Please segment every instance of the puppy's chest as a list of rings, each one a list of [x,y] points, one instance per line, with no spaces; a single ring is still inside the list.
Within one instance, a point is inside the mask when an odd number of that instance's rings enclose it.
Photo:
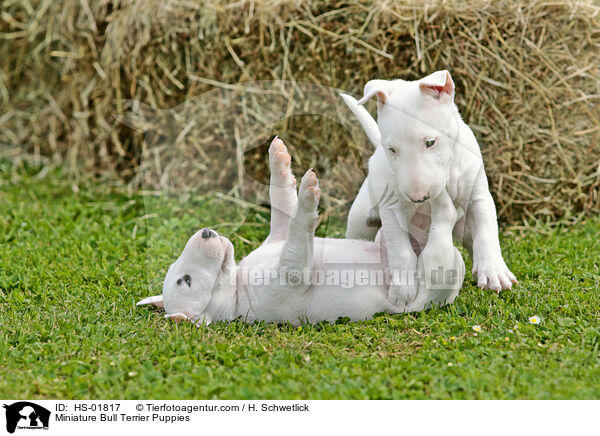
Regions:
[[[428,231],[431,223],[431,208],[429,203],[425,203],[417,208],[411,220],[411,225],[416,227],[424,231]]]

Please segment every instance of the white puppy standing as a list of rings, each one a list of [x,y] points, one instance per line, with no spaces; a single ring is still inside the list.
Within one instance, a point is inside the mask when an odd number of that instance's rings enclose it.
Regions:
[[[371,280],[348,287],[339,282],[316,282],[313,276],[306,281],[305,273],[322,272],[325,277],[338,277],[341,272],[358,276],[370,271],[387,271],[386,252],[379,242],[314,237],[317,221],[317,206],[320,195],[316,175],[310,170],[303,176],[298,196],[295,189],[296,181],[290,169],[291,158],[283,142],[276,138],[269,149],[271,172],[270,188],[271,212],[270,234],[264,243],[246,257],[236,267],[232,242],[210,229],[203,229],[192,236],[178,259],[170,267],[164,282],[162,295],[146,298],[137,304],[153,304],[165,309],[167,318],[191,321],[199,325],[217,321],[228,321],[241,317],[245,321],[289,322],[295,325],[306,322],[334,321],[340,317],[348,317],[352,320],[365,320],[380,312],[396,312],[421,310],[430,306],[452,303],[458,294],[464,278],[464,264],[449,235],[449,230],[454,226],[457,215],[449,195],[439,195],[432,203],[432,226],[429,243],[418,259],[423,283],[413,304],[397,308],[387,300],[389,284],[384,281],[375,283]],[[260,280],[256,283],[247,279],[253,275]],[[445,277],[434,277],[440,270]]]
[[[369,161],[369,174],[352,206],[348,221],[347,238],[373,239],[378,231],[373,225],[380,218],[390,260],[390,268],[411,271],[416,269],[419,254],[425,245],[428,237],[426,231],[430,224],[432,200],[442,193],[448,192],[460,215],[453,229],[454,237],[462,242],[473,257],[473,273],[478,274],[478,286],[495,290],[508,289],[517,281],[504,262],[499,242],[496,210],[488,185],[480,149],[472,131],[463,121],[453,100],[455,87],[449,72],[443,70],[416,81],[392,80],[372,80],[366,84],[363,98],[358,101],[344,93],[340,95],[359,120],[376,149]],[[390,287],[390,300],[398,305],[410,305],[418,291],[415,285]],[[362,105],[373,96],[377,97],[378,117],[377,123]],[[393,208],[378,209],[378,204],[385,192],[394,194],[397,202]]]

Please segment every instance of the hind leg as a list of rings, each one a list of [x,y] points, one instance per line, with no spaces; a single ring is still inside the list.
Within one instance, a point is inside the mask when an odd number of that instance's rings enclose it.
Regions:
[[[368,179],[366,179],[359,191],[356,198],[353,203],[349,212],[346,234],[346,239],[353,239],[374,240],[380,226],[375,226],[375,219],[380,217],[370,216],[371,211],[374,209],[370,199],[370,196],[368,186]]]
[[[317,178],[313,171],[309,170],[302,179],[299,191],[297,209],[294,217],[290,220],[288,232],[281,252],[279,266],[280,272],[284,273],[301,274],[312,269],[313,259],[314,233],[317,225],[318,217],[317,208],[320,197],[320,191]]]
[[[296,184],[296,180],[291,171],[291,158],[282,140],[277,137],[272,141],[269,149],[270,177],[270,184],[269,191],[271,207],[271,212],[270,233],[267,240],[281,240],[285,239],[287,234],[290,218],[294,214],[297,205]]]

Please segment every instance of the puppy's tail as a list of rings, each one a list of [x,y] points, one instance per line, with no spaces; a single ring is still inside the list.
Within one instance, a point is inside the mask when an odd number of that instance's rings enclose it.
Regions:
[[[349,95],[341,92],[340,95],[343,100],[357,118],[358,119],[366,134],[372,144],[376,148],[378,147],[381,141],[381,135],[378,126],[376,122],[364,106],[358,104],[356,99]]]

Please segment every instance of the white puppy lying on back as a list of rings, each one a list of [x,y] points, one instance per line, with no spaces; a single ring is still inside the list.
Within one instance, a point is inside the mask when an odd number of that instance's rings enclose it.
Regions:
[[[359,120],[376,149],[369,161],[369,174],[352,206],[348,219],[347,238],[374,239],[377,232],[376,224],[381,224],[390,259],[390,268],[402,270],[415,270],[417,259],[427,240],[433,199],[447,191],[462,216],[454,226],[454,235],[471,253],[473,260],[473,273],[477,273],[479,286],[496,290],[509,289],[516,279],[506,266],[500,249],[495,205],[489,190],[480,150],[474,134],[462,120],[453,99],[455,87],[449,72],[440,71],[413,82],[401,80],[372,80],[366,84],[363,98],[358,101],[346,94],[340,95]],[[409,304],[415,298],[417,286],[390,287],[390,300],[398,305]],[[386,192],[394,194],[397,201],[395,206],[384,211],[378,209],[378,203]],[[378,119],[376,123],[362,104],[372,97],[377,97]]]
[[[396,307],[390,304],[387,298],[389,285],[383,274],[376,275],[382,280],[372,279],[371,272],[387,273],[386,251],[379,242],[313,237],[318,218],[317,209],[320,192],[315,174],[310,170],[303,176],[298,195],[296,195],[296,181],[291,172],[291,158],[283,142],[276,138],[269,149],[271,173],[270,187],[271,215],[270,235],[264,243],[235,266],[233,243],[211,230],[205,228],[193,235],[180,256],[171,266],[165,278],[162,295],[146,298],[137,304],[153,304],[165,309],[167,318],[192,321],[198,325],[241,318],[245,321],[289,322],[295,325],[306,322],[334,321],[340,317],[348,317],[352,320],[365,320],[380,312],[417,311],[428,307],[454,302],[464,279],[464,262],[452,242],[450,234],[458,215],[448,195],[440,195],[432,203],[432,226],[429,242],[419,257],[419,266],[422,282],[417,297],[410,306]],[[352,286],[345,286],[340,280],[341,274],[357,278]],[[317,279],[317,272],[321,272],[325,280]]]

